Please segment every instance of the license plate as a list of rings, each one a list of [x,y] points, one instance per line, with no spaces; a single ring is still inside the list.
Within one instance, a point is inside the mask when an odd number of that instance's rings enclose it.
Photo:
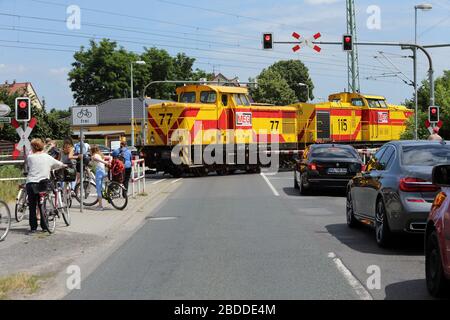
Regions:
[[[347,172],[347,168],[329,168],[328,171],[329,174],[346,174]]]

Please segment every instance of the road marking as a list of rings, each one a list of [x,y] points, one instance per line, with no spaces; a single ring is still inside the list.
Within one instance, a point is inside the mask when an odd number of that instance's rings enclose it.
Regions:
[[[261,173],[263,173],[267,176],[274,176],[278,174],[278,172],[273,172],[268,171],[264,172]]]
[[[160,183],[168,179],[162,179],[157,181],[153,183],[151,184],[154,185],[155,185]]]
[[[148,220],[155,221],[161,221],[174,220],[178,218],[179,217],[151,217],[153,218],[149,218]]]
[[[177,179],[171,182],[170,184],[175,184],[175,183],[180,181],[184,179],[182,178],[178,178],[180,179]]]
[[[266,182],[271,189],[273,193],[275,196],[279,196],[279,194],[275,188],[271,183],[264,173],[260,173],[260,174]]]
[[[360,282],[343,263],[336,255],[335,253],[331,252],[328,255],[329,258],[332,259],[338,270],[344,277],[350,285],[355,291],[358,296],[361,300],[373,300],[373,298],[369,292],[366,289]]]

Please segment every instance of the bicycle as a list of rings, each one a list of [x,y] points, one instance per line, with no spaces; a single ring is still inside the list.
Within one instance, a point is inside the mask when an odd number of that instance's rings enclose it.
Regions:
[[[0,241],[4,240],[8,234],[11,226],[11,216],[10,211],[8,206],[4,201],[0,200]]]
[[[41,218],[41,222],[43,223],[43,228],[50,234],[54,233],[56,226],[56,219],[62,217],[66,225],[70,227],[71,221],[70,211],[68,205],[67,196],[60,184],[58,180],[60,180],[60,175],[56,172],[59,170],[52,170],[51,175],[51,179],[41,183],[40,189],[45,191],[39,192],[39,206]]]
[[[84,200],[83,204],[87,206],[92,206],[96,204],[98,200],[97,199],[96,189],[95,176],[90,169],[86,166],[84,168],[83,183],[84,187],[83,194]],[[81,182],[77,182],[74,191],[74,196],[76,200],[80,203],[81,203],[80,198],[80,186]]]
[[[120,210],[124,210],[128,203],[128,199],[127,190],[124,185],[118,182],[108,179],[105,183],[105,185],[102,191],[102,195],[103,199],[107,200],[115,209]],[[85,192],[84,196],[85,200],[90,199],[89,201],[83,201],[84,206],[93,206],[98,203],[98,199],[96,191],[96,184],[92,182],[84,182],[84,192]],[[80,183],[78,183],[75,189],[76,197],[79,198],[80,187]]]
[[[24,218],[27,210],[28,208],[28,199],[27,195],[26,186],[24,183],[19,186],[19,190],[16,198],[15,211],[15,219],[17,222],[21,222]]]

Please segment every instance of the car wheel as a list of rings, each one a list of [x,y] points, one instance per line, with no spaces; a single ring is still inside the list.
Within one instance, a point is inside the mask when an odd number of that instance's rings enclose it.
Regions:
[[[294,170],[294,187],[295,189],[299,189],[299,185],[297,179],[297,172],[298,171]]]
[[[426,256],[426,280],[427,288],[430,294],[435,297],[441,297],[447,293],[448,293],[449,285],[448,281],[445,277],[443,268],[438,239],[437,233],[435,230],[427,237],[426,242],[425,254]]]
[[[375,231],[377,244],[381,247],[388,247],[390,244],[392,236],[389,226],[384,203],[382,199],[378,199],[376,207],[375,220]]]
[[[348,227],[353,228],[357,227],[360,225],[358,220],[356,219],[354,215],[354,211],[352,199],[350,189],[347,193],[346,208],[346,218]]]
[[[301,195],[308,195],[310,190],[308,189],[310,188],[306,188],[304,184],[304,178],[305,180],[304,174],[300,174],[299,189]]]

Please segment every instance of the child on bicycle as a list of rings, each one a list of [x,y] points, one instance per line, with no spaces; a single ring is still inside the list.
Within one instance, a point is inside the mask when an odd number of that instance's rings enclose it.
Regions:
[[[103,198],[102,192],[103,188],[103,181],[106,176],[105,166],[109,166],[109,162],[104,160],[104,156],[97,145],[93,145],[91,148],[91,155],[92,159],[96,165],[95,175],[96,179],[96,188],[98,200],[98,205],[96,210],[103,211],[104,209],[102,200]]]
[[[113,158],[111,162],[110,169],[111,180],[122,184],[124,182],[125,176],[125,164],[119,158],[120,154],[120,150],[114,150],[112,153],[112,158]]]

